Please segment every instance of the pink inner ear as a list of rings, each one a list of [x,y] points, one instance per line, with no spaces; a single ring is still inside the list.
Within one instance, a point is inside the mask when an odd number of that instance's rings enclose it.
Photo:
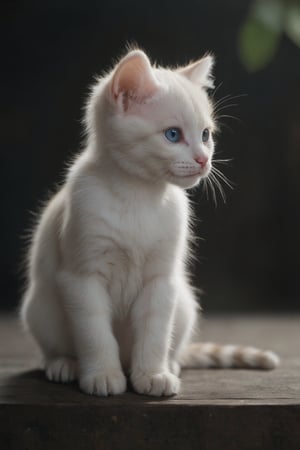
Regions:
[[[158,86],[154,77],[150,63],[146,56],[142,52],[138,51],[131,55],[130,55],[123,60],[117,68],[112,81],[112,88],[113,98],[118,102],[122,98],[122,108],[126,111],[130,108],[131,104],[141,103],[153,95],[157,91]]]

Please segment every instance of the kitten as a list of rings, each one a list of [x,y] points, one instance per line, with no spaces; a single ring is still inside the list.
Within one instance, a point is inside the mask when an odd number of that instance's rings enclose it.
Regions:
[[[210,173],[214,149],[213,134],[214,128],[213,107],[206,91],[212,84],[212,56],[207,56],[188,66],[174,70],[151,66],[147,55],[139,50],[131,50],[108,75],[98,81],[90,97],[86,111],[87,146],[70,167],[65,183],[44,209],[33,237],[29,255],[28,286],[22,305],[22,317],[44,354],[46,375],[49,380],[66,382],[78,379],[80,387],[84,392],[101,396],[123,393],[126,389],[125,373],[129,375],[134,390],[139,393],[159,396],[177,394],[180,387],[180,367],[246,367],[270,369],[277,365],[278,359],[275,354],[252,348],[206,344],[190,344],[197,319],[197,303],[186,271],[189,231],[189,204],[184,189],[194,187]]]

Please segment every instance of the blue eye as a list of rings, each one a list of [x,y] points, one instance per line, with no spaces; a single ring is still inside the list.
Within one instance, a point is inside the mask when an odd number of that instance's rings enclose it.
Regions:
[[[207,142],[208,141],[210,136],[210,132],[208,128],[207,128],[203,130],[202,135],[202,140],[203,142]]]
[[[180,128],[174,127],[170,128],[168,128],[164,133],[166,138],[171,142],[173,143],[177,143],[181,140],[182,136],[182,132]]]

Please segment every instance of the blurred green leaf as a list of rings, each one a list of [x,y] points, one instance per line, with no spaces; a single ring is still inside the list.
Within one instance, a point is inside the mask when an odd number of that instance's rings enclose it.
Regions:
[[[254,16],[250,16],[249,18],[240,30],[238,41],[239,54],[242,62],[248,71],[252,72],[257,71],[265,67],[272,59],[275,53],[279,43],[280,34],[280,30],[268,26],[259,19]]]
[[[298,2],[294,2],[289,5],[288,4],[285,12],[285,16],[284,27],[285,31],[288,36],[296,45],[300,47],[300,5]]]
[[[284,3],[283,0],[256,0],[253,4],[252,9],[251,7],[250,17],[255,18],[265,25],[267,27],[273,30],[278,32],[282,31]]]

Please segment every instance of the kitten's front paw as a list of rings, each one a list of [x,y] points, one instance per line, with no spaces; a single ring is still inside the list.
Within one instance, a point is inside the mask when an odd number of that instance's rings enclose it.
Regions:
[[[158,373],[154,374],[150,374],[142,372],[133,372],[131,378],[132,383],[135,391],[141,394],[144,394],[156,396],[169,396],[174,395],[178,393],[180,388],[180,381],[178,377],[169,372]]]
[[[100,396],[104,396],[120,394],[126,392],[126,379],[123,373],[118,369],[107,370],[107,371],[95,374],[88,374],[81,377],[79,382],[81,390],[88,394]]]

